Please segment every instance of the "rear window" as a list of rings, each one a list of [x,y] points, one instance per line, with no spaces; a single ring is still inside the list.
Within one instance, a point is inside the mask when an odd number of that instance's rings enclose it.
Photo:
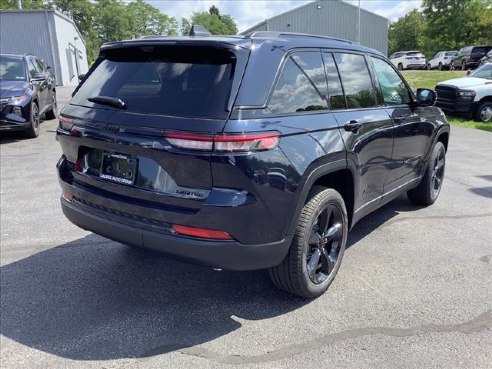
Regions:
[[[236,55],[226,50],[199,47],[143,47],[128,49],[118,49],[106,52],[104,59],[93,71],[77,92],[71,103],[77,105],[107,109],[116,109],[110,105],[103,105],[87,100],[93,97],[104,96],[120,99],[125,103],[125,109],[130,112],[185,117],[226,118],[229,110],[229,100],[235,72]]]
[[[458,53],[455,51],[451,52],[447,52],[446,51],[445,56],[454,56]]]
[[[419,52],[410,52],[406,54],[407,56],[418,57],[424,57],[423,53]]]

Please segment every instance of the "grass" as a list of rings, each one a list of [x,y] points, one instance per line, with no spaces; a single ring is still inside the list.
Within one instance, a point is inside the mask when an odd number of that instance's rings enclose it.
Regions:
[[[417,71],[404,71],[402,74],[412,88],[425,88],[434,89],[437,83],[445,80],[463,77],[467,74],[463,71],[434,71],[421,70]],[[451,116],[447,116],[448,120],[450,124],[463,127],[479,129],[492,132],[492,122],[484,123]]]

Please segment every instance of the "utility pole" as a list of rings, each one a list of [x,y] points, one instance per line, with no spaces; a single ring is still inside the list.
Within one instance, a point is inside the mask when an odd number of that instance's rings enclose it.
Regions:
[[[17,8],[18,10],[22,10],[22,0],[17,0]]]

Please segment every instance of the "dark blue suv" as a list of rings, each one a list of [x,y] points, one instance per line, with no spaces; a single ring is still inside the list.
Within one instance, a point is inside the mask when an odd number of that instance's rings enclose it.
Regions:
[[[74,93],[73,99],[61,112],[57,136],[64,153],[57,164],[62,190],[62,208],[67,218],[80,227],[128,245],[157,250],[174,257],[219,268],[246,270],[269,268],[272,281],[282,289],[307,298],[319,296],[329,287],[340,265],[350,228],[364,216],[406,191],[412,201],[429,206],[437,199],[444,176],[445,157],[449,136],[449,126],[441,110],[433,106],[435,97],[434,91],[421,89],[415,95],[399,73],[381,53],[347,41],[308,35],[260,32],[246,37],[221,36],[148,38],[104,44],[97,60]]]

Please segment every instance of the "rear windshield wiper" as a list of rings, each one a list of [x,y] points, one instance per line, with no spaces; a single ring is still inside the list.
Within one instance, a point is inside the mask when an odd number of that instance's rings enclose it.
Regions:
[[[126,108],[126,106],[125,102],[118,98],[107,96],[95,96],[87,98],[88,101],[101,104],[109,105],[122,109]]]

